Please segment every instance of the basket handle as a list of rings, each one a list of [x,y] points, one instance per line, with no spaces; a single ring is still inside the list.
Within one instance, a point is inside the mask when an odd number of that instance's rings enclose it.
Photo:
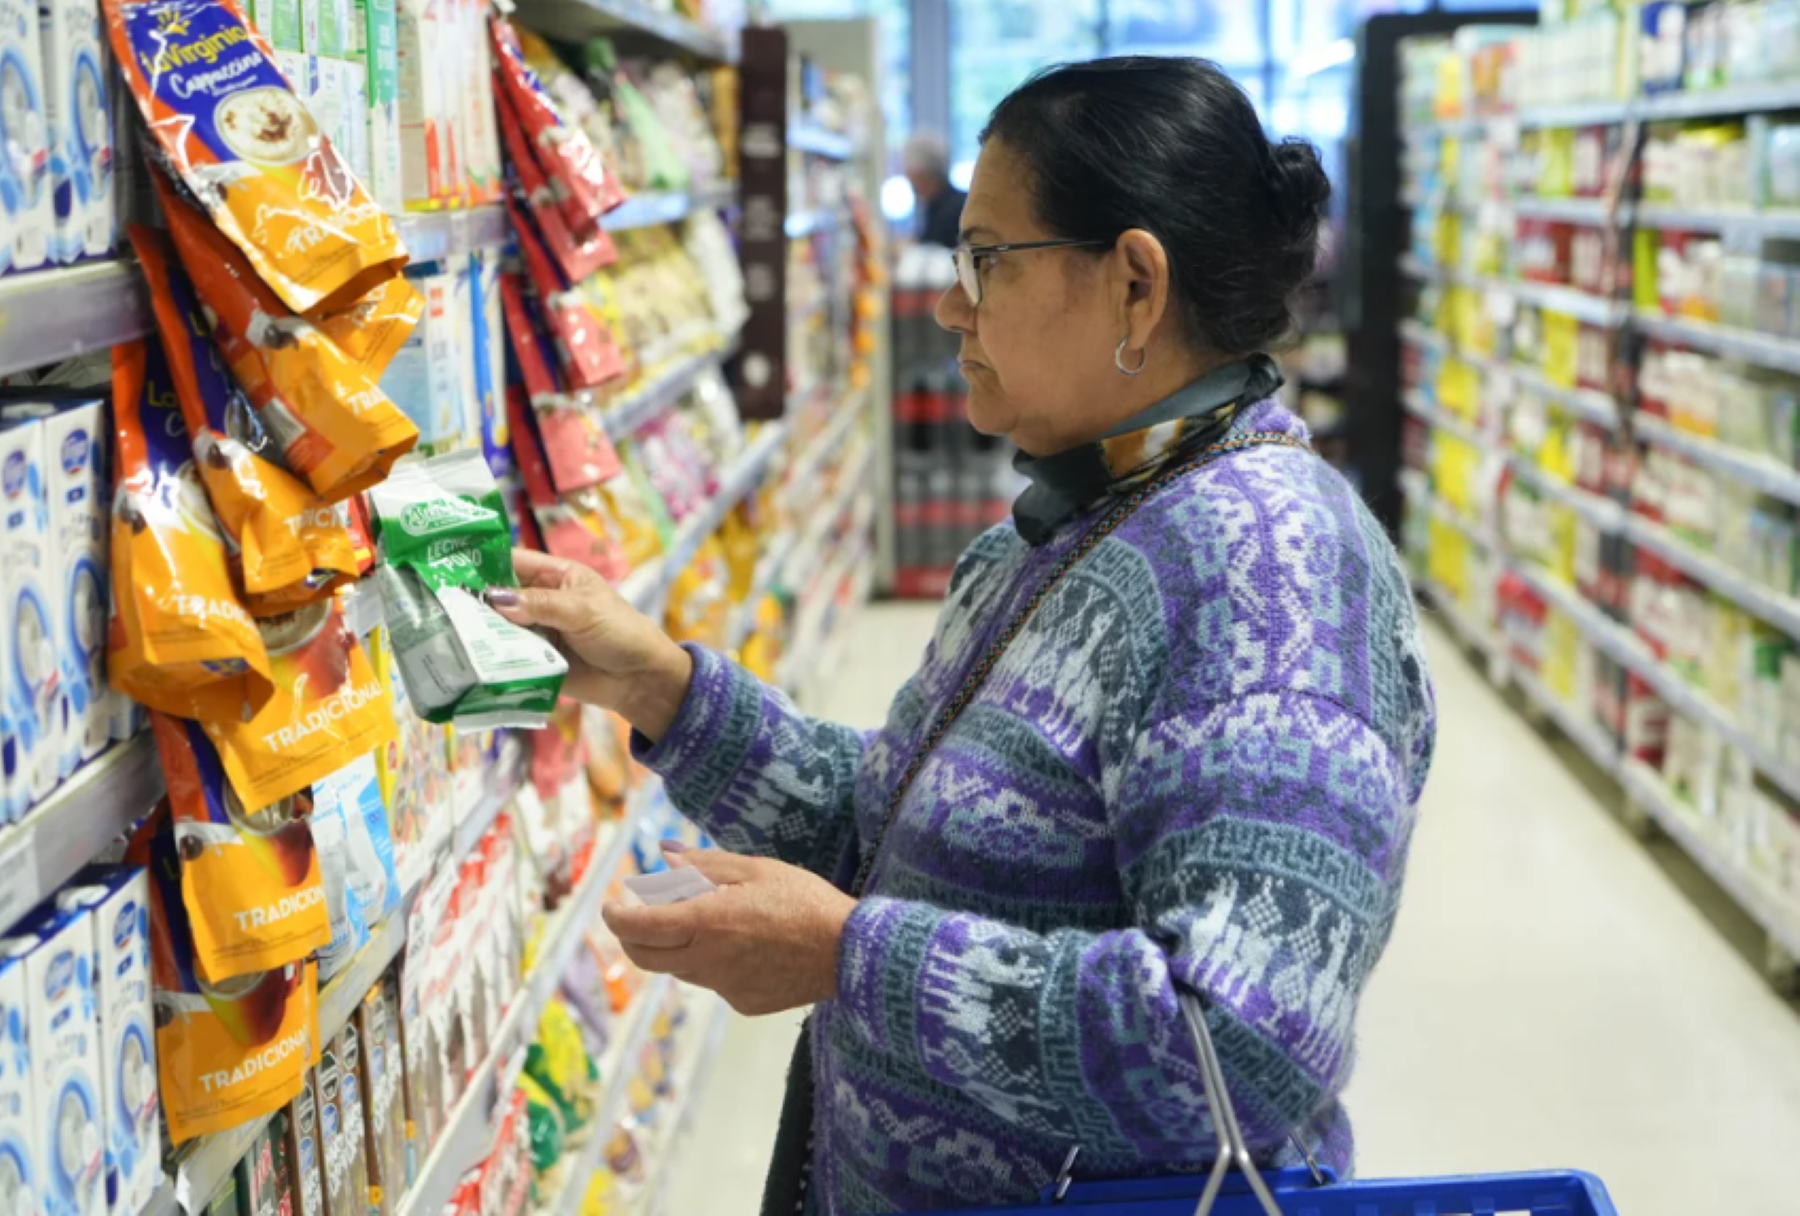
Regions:
[[[1206,1024],[1204,1011],[1197,996],[1177,984],[1176,995],[1197,1053],[1205,1096],[1212,1113],[1219,1149],[1194,1215],[1210,1216],[1226,1174],[1234,1164],[1243,1175],[1267,1216],[1282,1216],[1281,1210],[1256,1168],[1229,1097],[1218,1056]]]

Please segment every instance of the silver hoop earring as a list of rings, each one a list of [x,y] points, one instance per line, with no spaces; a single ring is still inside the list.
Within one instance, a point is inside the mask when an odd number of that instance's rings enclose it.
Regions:
[[[1123,361],[1124,353],[1129,339],[1129,334],[1120,341],[1115,351],[1114,361],[1118,371],[1127,376],[1134,377],[1142,372],[1147,362],[1147,349],[1141,352],[1139,362],[1135,368],[1127,367]]]

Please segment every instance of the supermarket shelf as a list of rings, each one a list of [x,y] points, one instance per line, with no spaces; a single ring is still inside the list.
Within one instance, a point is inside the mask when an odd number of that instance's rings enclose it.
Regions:
[[[1756,365],[1800,375],[1800,339],[1762,333],[1693,319],[1668,317],[1641,308],[1633,316],[1634,325],[1649,337],[1682,344],[1695,349],[1724,357],[1740,359]]]
[[[1559,731],[1572,742],[1601,770],[1616,775],[1620,764],[1619,752],[1612,739],[1598,724],[1584,719],[1581,714],[1551,692],[1534,674],[1515,668],[1511,672],[1511,681],[1518,686],[1527,700],[1537,706],[1556,726]]]
[[[404,947],[407,919],[404,910],[386,917],[347,969],[339,973],[320,993],[319,1040],[324,1043],[339,1032],[350,1019],[360,1002]],[[201,1216],[269,1120],[264,1116],[227,1131],[195,1141],[181,1158],[174,1175],[173,1198],[189,1216]]]
[[[1541,496],[1552,499],[1568,508],[1600,531],[1610,534],[1620,534],[1625,528],[1625,512],[1618,503],[1598,495],[1554,480],[1524,456],[1514,455],[1509,459],[1509,464],[1518,480],[1537,491]]]
[[[1555,402],[1582,419],[1614,430],[1618,424],[1618,408],[1612,396],[1598,390],[1556,385],[1540,370],[1493,357],[1461,351],[1451,344],[1447,336],[1416,320],[1406,320],[1401,323],[1400,330],[1403,340],[1474,366],[1490,374],[1508,376],[1537,394]]]
[[[1628,314],[1627,305],[1566,286],[1472,274],[1427,263],[1409,254],[1401,259],[1401,272],[1423,281],[1473,287],[1491,294],[1510,295],[1519,302],[1595,325],[1618,325]]]
[[[690,389],[701,375],[720,366],[723,357],[717,352],[689,358],[660,375],[635,392],[604,407],[601,419],[608,436],[616,443],[628,438],[645,424],[674,406]]]
[[[433,1216],[442,1211],[463,1174],[491,1152],[496,1120],[524,1065],[525,1049],[535,1035],[538,1020],[595,918],[602,899],[630,845],[631,833],[621,825],[603,850],[598,850],[586,876],[544,933],[536,964],[504,1017],[488,1057],[473,1070],[471,1083],[452,1113],[435,1146],[398,1207],[398,1216]]]
[[[588,1139],[567,1169],[562,1190],[555,1198],[540,1204],[538,1211],[559,1216],[579,1216],[592,1176],[605,1162],[607,1146],[624,1109],[631,1079],[638,1073],[629,1063],[639,1057],[656,1019],[656,1015],[674,981],[668,975],[653,976],[635,996],[597,1071],[605,1087],[596,1115],[588,1125]]]
[[[1521,111],[1513,117],[1520,128],[1575,127],[1612,124],[1622,122],[1627,115],[1627,103],[1622,100],[1594,100],[1534,107]]]
[[[411,262],[416,264],[463,256],[480,249],[500,249],[510,242],[511,234],[505,208],[499,205],[485,205],[471,209],[408,213],[398,217],[398,225]]]
[[[1649,120],[1677,119],[1744,114],[1767,111],[1800,108],[1800,84],[1789,81],[1762,86],[1663,93],[1636,100],[1630,104],[1631,116]]]
[[[842,207],[826,207],[795,212],[787,216],[784,222],[784,233],[790,240],[832,232],[847,220],[847,213]]]
[[[869,488],[874,466],[874,455],[872,451],[864,456],[857,468],[844,474],[837,492],[795,544],[795,551],[803,564],[785,572],[783,580],[785,586],[797,594],[806,589],[817,576],[828,561],[827,543],[837,525],[854,507],[860,495]]]
[[[1662,419],[1640,412],[1634,417],[1633,428],[1636,436],[1709,468],[1724,477],[1791,504],[1800,505],[1800,473],[1767,456],[1738,449],[1711,439],[1683,432]]]
[[[849,160],[854,154],[854,145],[850,138],[811,123],[801,122],[789,126],[787,141],[789,148],[830,159]]]
[[[1621,202],[1614,215],[1609,215],[1609,203],[1603,198],[1551,198],[1517,197],[1491,201],[1520,217],[1595,227],[1632,224],[1641,228],[1709,232],[1744,241],[1800,237],[1800,209],[1765,210],[1733,206],[1695,207],[1653,202]],[[1439,193],[1428,197],[1416,196],[1403,197],[1403,204],[1415,208],[1469,212],[1487,202],[1465,202]]]
[[[1495,551],[1500,547],[1498,539],[1482,526],[1457,514],[1421,482],[1413,482],[1418,491],[1416,499],[1430,515],[1461,533],[1469,540],[1484,550]]]
[[[718,31],[639,0],[520,0],[520,11],[533,29],[579,43],[598,36],[628,34],[658,42],[667,48],[715,62],[736,63],[740,55],[736,31]]]
[[[1700,867],[1792,957],[1800,957],[1800,912],[1784,908],[1738,866],[1727,859],[1699,825],[1696,813],[1685,809],[1658,773],[1639,760],[1629,759],[1620,768],[1621,781],[1634,800]]]
[[[458,861],[467,856],[487,833],[501,813],[511,802],[525,779],[526,765],[523,749],[519,748],[510,756],[491,768],[486,780],[483,800],[474,811],[453,828],[452,857]]]
[[[1505,201],[1505,205],[1519,218],[1537,219],[1591,226],[1606,224],[1608,216],[1608,201],[1601,198],[1542,198],[1520,197]],[[1631,211],[1630,204],[1623,204],[1620,209],[1624,215]]]
[[[794,532],[789,531],[782,534],[757,566],[749,593],[733,617],[728,634],[727,649],[734,651],[740,649],[754,632],[758,606],[771,589],[779,584],[787,564],[798,547]]]
[[[1691,578],[1705,585],[1749,612],[1778,627],[1792,638],[1800,641],[1800,600],[1757,585],[1716,558],[1688,544],[1660,525],[1637,516],[1628,518],[1627,533],[1633,542],[1653,552]]]
[[[860,402],[843,409],[819,433],[793,463],[788,473],[787,482],[790,491],[810,492],[816,485],[817,479],[854,428],[860,416],[866,412],[866,407]]]
[[[1740,237],[1746,240],[1800,238],[1800,210],[1704,209],[1686,208],[1671,204],[1641,203],[1635,207],[1635,220],[1639,227],[1716,232],[1729,237]]]
[[[1605,616],[1601,610],[1572,588],[1565,586],[1534,566],[1523,562],[1514,562],[1508,568],[1529,585],[1537,595],[1573,621],[1581,633],[1595,649],[1620,665],[1636,671],[1654,662],[1653,657],[1626,629]]]
[[[1408,389],[1402,393],[1402,402],[1406,411],[1426,422],[1435,429],[1442,430],[1473,446],[1482,447],[1488,442],[1478,429],[1428,401],[1420,390]]]
[[[736,199],[736,187],[729,182],[718,186],[694,192],[644,192],[633,195],[617,208],[602,218],[601,226],[609,232],[670,224],[680,221],[695,213],[717,210],[732,205]]]
[[[10,929],[23,915],[63,886],[107,842],[122,834],[152,809],[165,791],[164,778],[151,737],[146,733],[112,747],[88,763],[19,823],[0,832],[0,934]]]
[[[150,333],[152,320],[146,284],[134,261],[111,261],[0,277],[0,376],[110,347]]]
[[[675,1146],[696,1109],[699,1094],[721,1043],[726,1024],[725,1003],[713,994],[691,989],[705,1009],[692,1022],[682,1046],[684,1053],[672,1082],[675,1110],[663,1111],[659,1118],[654,1143],[649,1152],[640,1204],[627,1209],[642,1214],[663,1212],[662,1197],[670,1177],[668,1172]]]

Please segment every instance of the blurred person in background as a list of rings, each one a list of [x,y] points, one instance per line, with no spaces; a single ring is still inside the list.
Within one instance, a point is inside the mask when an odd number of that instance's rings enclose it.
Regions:
[[[966,194],[954,187],[949,178],[950,165],[948,147],[943,139],[931,133],[917,133],[908,139],[903,149],[903,168],[914,195],[915,237],[921,243],[953,248],[959,239],[960,221]]]
[[[1250,1148],[1264,1167],[1315,1159],[1346,1175],[1353,1165],[1351,1121],[1340,1099],[1353,1071],[1358,1005],[1393,927],[1437,722],[1414,604],[1394,545],[1341,476],[1311,451],[1306,426],[1273,396],[1282,379],[1266,351],[1293,331],[1292,297],[1314,272],[1329,185],[1311,144],[1270,140],[1244,91],[1204,60],[1125,57],[1064,66],[1033,77],[999,104],[984,134],[937,319],[959,337],[972,426],[1016,444],[1028,490],[958,561],[933,640],[880,731],[866,733],[810,717],[717,652],[676,644],[589,568],[523,550],[514,557],[524,588],[489,593],[511,620],[550,629],[571,662],[564,694],[620,712],[636,729],[633,752],[724,851],[670,851],[717,884],[717,891],[667,907],[606,906],[605,918],[637,965],[712,989],[745,1014],[814,1007],[790,1080],[763,1209],[772,1216],[932,1211],[1033,1201],[1077,1147],[1080,1178],[1200,1172],[1219,1151],[1180,997],[1198,997]]]

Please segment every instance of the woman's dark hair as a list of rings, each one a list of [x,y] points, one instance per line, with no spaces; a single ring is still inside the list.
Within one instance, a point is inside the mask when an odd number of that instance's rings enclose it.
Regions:
[[[1174,294],[1185,315],[1190,335],[1202,349],[1234,355],[1265,348],[1285,336],[1292,326],[1289,299],[1315,272],[1320,225],[1331,189],[1314,146],[1302,140],[1270,142],[1246,93],[1215,64],[1200,59],[1127,56],[1052,67],[1036,74],[998,103],[980,139],[998,139],[1027,165],[1037,219],[1058,238],[1111,239],[1139,227],[1159,237],[1168,252]]]

